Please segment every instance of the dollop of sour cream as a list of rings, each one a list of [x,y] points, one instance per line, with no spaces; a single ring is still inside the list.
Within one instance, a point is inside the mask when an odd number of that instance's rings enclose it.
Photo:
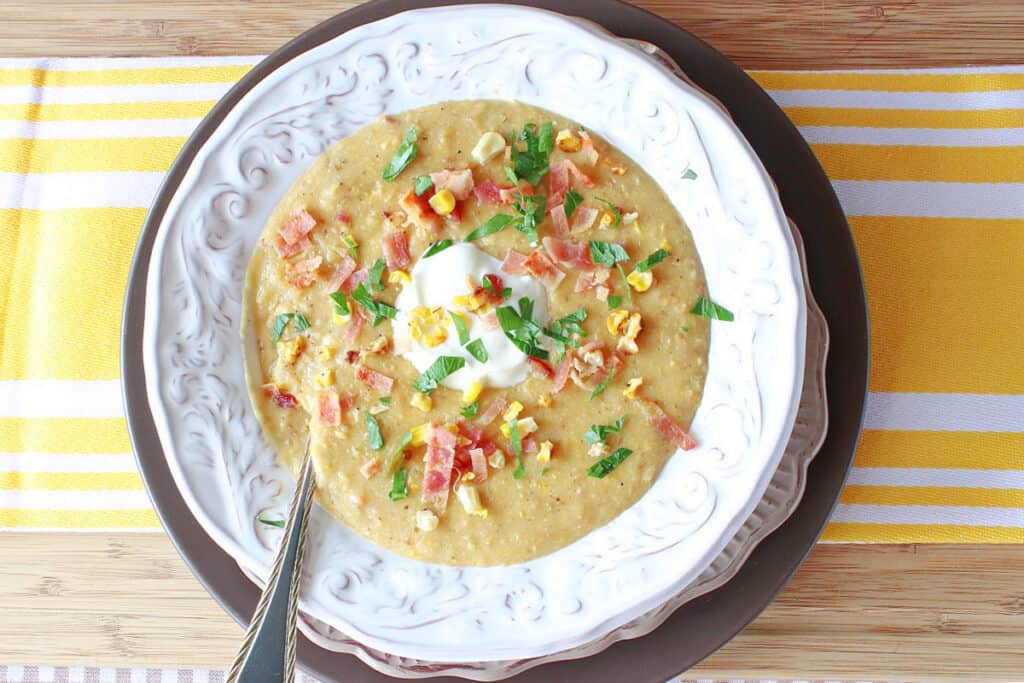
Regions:
[[[489,387],[509,387],[524,381],[530,371],[527,356],[508,340],[501,328],[487,329],[478,315],[459,308],[452,302],[455,297],[472,293],[466,276],[479,285],[487,274],[498,275],[511,293],[505,304],[518,309],[518,301],[525,296],[533,302],[533,319],[543,327],[548,321],[546,293],[542,284],[530,277],[508,275],[500,270],[501,262],[470,243],[458,243],[429,257],[419,259],[410,273],[411,283],[406,284],[396,300],[397,315],[393,323],[395,350],[422,372],[427,370],[439,356],[457,356],[465,359],[465,366],[444,379],[442,385],[463,391],[476,380]],[[414,316],[411,312],[420,307],[445,309],[442,321],[447,331],[447,338],[436,346],[430,347],[412,337],[409,325]],[[488,360],[482,364],[462,346],[448,311],[462,313],[467,323],[470,341],[480,338],[487,352]]]

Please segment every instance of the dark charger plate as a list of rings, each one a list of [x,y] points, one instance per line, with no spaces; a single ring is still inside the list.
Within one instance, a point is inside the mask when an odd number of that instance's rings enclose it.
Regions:
[[[802,232],[813,292],[827,319],[832,337],[827,375],[829,430],[824,446],[810,465],[805,495],[792,517],[758,546],[736,576],[724,586],[681,607],[663,625],[647,636],[617,643],[601,653],[584,659],[543,665],[513,678],[517,681],[663,682],[686,670],[716,650],[754,619],[792,577],[817,539],[839,495],[856,448],[866,396],[868,365],[868,325],[865,295],[855,247],[841,207],[819,163],[792,123],[762,89],[732,62],[693,35],[651,13],[616,0],[512,2],[590,18],[617,35],[652,42],[668,52],[697,85],[714,95],[726,106],[776,182],[784,208]],[[171,196],[202,143],[241,97],[267,74],[296,55],[353,28],[405,10],[462,3],[426,0],[374,0],[327,20],[293,40],[255,67],[214,107],[187,142],[169,172],[144,225],[128,281],[122,332],[122,374],[126,415],[134,449],[147,490],[169,536],[200,582],[238,623],[247,623],[259,596],[256,588],[239,570],[237,564],[208,537],[188,509],[171,477],[149,409],[142,366],[142,333],[147,276],[155,234]],[[351,682],[394,680],[363,665],[355,656],[326,651],[301,638],[298,655],[301,668],[322,680]],[[455,682],[463,679],[439,678],[430,680]]]

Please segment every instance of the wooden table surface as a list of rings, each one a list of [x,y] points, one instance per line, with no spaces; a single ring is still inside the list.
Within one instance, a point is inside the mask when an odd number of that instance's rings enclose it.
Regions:
[[[1005,680],[1024,677],[1024,546],[930,545],[819,545],[794,580],[769,609],[733,641],[691,673],[703,677],[772,678]],[[206,594],[161,534],[42,534],[0,534],[0,663],[13,664],[224,667],[229,663],[242,632]],[[698,0],[645,0],[641,5],[675,21],[711,43],[745,68],[906,67],[1024,63],[1024,3],[1019,0],[931,0],[888,2],[860,0],[753,0],[709,2]],[[160,0],[149,2],[126,0],[5,0],[0,7],[0,56],[250,55],[267,53],[306,28],[356,3],[320,0],[291,3],[278,0]]]

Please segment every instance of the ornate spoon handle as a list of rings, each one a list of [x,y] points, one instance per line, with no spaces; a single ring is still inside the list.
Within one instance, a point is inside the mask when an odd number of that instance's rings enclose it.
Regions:
[[[295,671],[296,621],[299,586],[301,582],[300,568],[309,513],[313,497],[314,477],[309,445],[307,441],[299,480],[291,504],[284,536],[269,577],[238,652],[226,679],[227,683],[292,683]]]

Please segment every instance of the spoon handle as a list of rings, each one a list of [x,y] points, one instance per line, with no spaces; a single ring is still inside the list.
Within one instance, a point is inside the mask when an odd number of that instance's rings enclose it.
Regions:
[[[312,499],[314,476],[309,447],[307,443],[299,480],[291,504],[284,536],[265,588],[258,603],[242,643],[226,679],[226,683],[291,683],[294,678],[298,591],[301,580],[300,568],[305,539],[305,535]]]

